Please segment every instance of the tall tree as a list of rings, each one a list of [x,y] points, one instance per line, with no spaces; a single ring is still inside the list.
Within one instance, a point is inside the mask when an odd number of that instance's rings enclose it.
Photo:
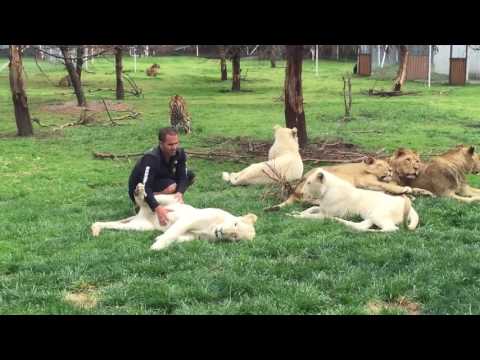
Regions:
[[[232,62],[232,91],[240,91],[240,79],[241,81],[240,74],[241,71],[240,64],[241,47],[237,45],[233,45],[230,49],[231,58]]]
[[[228,78],[227,73],[226,54],[225,45],[219,45],[218,47],[219,51],[220,61],[221,75],[221,79],[222,81],[226,81]]]
[[[33,136],[33,128],[30,116],[26,93],[24,87],[23,73],[22,50],[20,45],[9,45],[9,57],[10,61],[9,66],[9,78],[17,128],[17,135],[22,137]]]
[[[87,50],[86,46],[82,45],[81,45],[77,47],[76,52],[76,57],[77,55],[76,62],[76,71],[80,81],[81,83],[82,67],[83,69],[84,58],[86,58],[86,50]]]
[[[288,45],[286,49],[287,67],[286,66],[285,87],[284,86],[285,94],[285,111],[286,127],[291,128],[296,127],[298,131],[299,143],[300,147],[304,148],[308,141],[303,103],[302,84],[302,70],[304,46],[302,45]]]
[[[400,62],[396,77],[394,81],[393,87],[393,91],[401,91],[401,89],[406,79],[406,73],[408,57],[408,49],[406,45],[398,45],[400,53]]]
[[[124,98],[123,72],[123,48],[120,46],[116,46],[114,47],[115,53],[115,57],[116,79],[116,99],[119,100],[123,100]]]
[[[78,106],[86,106],[86,101],[81,84],[80,80],[74,66],[71,58],[69,54],[69,46],[59,46],[61,52],[64,59],[65,65],[71,80],[72,85],[77,99]]]

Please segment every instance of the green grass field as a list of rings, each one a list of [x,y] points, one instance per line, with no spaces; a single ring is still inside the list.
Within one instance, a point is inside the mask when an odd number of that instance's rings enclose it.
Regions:
[[[276,201],[272,198],[264,199],[265,189],[260,186],[248,188],[229,186],[221,180],[221,171],[240,170],[243,164],[190,159],[189,166],[197,173],[197,183],[186,193],[186,201],[194,206],[223,208],[237,215],[252,212],[259,216],[256,240],[250,243],[211,243],[199,241],[175,245],[162,252],[149,251],[156,233],[117,232],[105,230],[99,238],[92,238],[89,227],[93,221],[115,220],[130,216],[133,210],[127,194],[127,181],[134,160],[94,160],[92,151],[120,153],[141,152],[156,144],[158,128],[169,125],[168,104],[170,96],[177,94],[184,96],[193,119],[194,134],[180,138],[185,149],[203,147],[211,138],[244,136],[262,140],[273,140],[273,124],[284,124],[283,104],[275,99],[282,95],[285,67],[282,61],[272,70],[268,61],[242,60],[243,92],[230,93],[231,81],[221,82],[218,61],[192,57],[139,58],[138,71],[133,73],[133,60],[126,57],[124,68],[144,91],[143,99],[128,95],[124,102],[143,114],[140,119],[123,121],[121,126],[112,127],[107,123],[67,128],[57,132],[34,125],[35,137],[17,138],[8,79],[8,66],[0,75],[0,314],[409,314],[480,314],[480,262],[479,205],[467,205],[444,199],[417,198],[414,205],[420,216],[420,225],[414,233],[402,230],[394,234],[356,233],[333,221],[317,222],[286,217],[287,210],[276,213],[264,213],[262,209]],[[341,75],[352,70],[353,63],[321,61],[317,78],[312,61],[304,62],[303,79],[306,119],[310,138],[338,139],[355,144],[366,150],[384,149],[388,153],[400,146],[411,147],[424,154],[438,153],[460,143],[477,145],[480,128],[480,86],[453,87],[436,84],[429,89],[419,82],[408,82],[404,90],[419,91],[417,95],[389,98],[368,97],[359,93],[372,87],[390,89],[391,81],[353,77],[353,120],[346,124],[339,121],[344,114]],[[72,91],[54,86],[65,73],[63,66],[40,63],[48,78],[39,71],[33,60],[25,59],[27,91],[31,113],[45,124],[58,125],[77,120],[77,116],[43,111],[44,105],[74,101]],[[83,75],[87,101],[114,100],[113,62],[110,58],[96,60]],[[148,79],[143,70],[154,61],[161,65],[160,76]],[[70,295],[85,296],[87,307],[78,307],[65,299]],[[480,179],[470,175],[470,184],[479,188]],[[380,135],[364,131],[379,130]],[[8,60],[0,59],[0,68]]]

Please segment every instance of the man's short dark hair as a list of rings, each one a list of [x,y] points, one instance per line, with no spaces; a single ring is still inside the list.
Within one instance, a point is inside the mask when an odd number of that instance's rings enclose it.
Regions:
[[[159,131],[158,137],[159,141],[164,142],[166,138],[167,135],[177,135],[178,137],[178,131],[175,129],[171,127],[164,127],[166,128],[161,128]]]

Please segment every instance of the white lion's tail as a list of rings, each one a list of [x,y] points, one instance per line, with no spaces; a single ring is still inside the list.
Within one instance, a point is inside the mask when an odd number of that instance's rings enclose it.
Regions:
[[[419,222],[419,217],[417,213],[413,207],[411,207],[408,217],[409,222],[407,227],[408,227],[409,230],[414,230],[417,226]]]
[[[407,196],[402,196],[405,200],[404,209],[404,222],[406,226],[409,230],[414,230],[417,226],[419,222],[419,217],[417,213],[413,207],[411,201]]]

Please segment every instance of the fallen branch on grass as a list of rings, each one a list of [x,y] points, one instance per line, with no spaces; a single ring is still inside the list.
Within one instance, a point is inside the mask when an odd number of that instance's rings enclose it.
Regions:
[[[196,157],[204,159],[217,159],[219,158],[230,161],[235,161],[243,163],[249,163],[242,160],[247,158],[251,159],[251,156],[247,156],[239,155],[231,153],[218,153],[210,151],[211,152],[203,152],[195,150],[187,150],[186,153],[189,156]],[[94,157],[98,159],[119,159],[126,158],[143,156],[145,154],[143,153],[116,154],[105,152],[94,152]]]
[[[411,95],[415,95],[421,93],[418,91],[412,91],[408,92],[398,91],[385,91],[381,90],[381,91],[370,89],[366,92],[364,91],[360,92],[365,95],[372,96],[388,97],[397,96]]]
[[[53,131],[57,131],[63,129],[67,127],[71,127],[84,125],[88,125],[94,123],[98,123],[103,122],[96,119],[95,116],[99,113],[92,113],[91,115],[87,115],[88,109],[83,109],[80,115],[80,118],[76,121],[64,124],[58,126],[49,124],[45,125],[40,122],[40,119],[36,118],[32,118],[32,121],[36,123],[41,127],[54,127]],[[116,122],[128,119],[135,119],[139,116],[141,116],[141,113],[128,110],[129,111],[121,111],[124,112],[129,112],[128,114],[118,117],[112,118],[107,108],[107,113],[109,117],[110,121],[112,125],[122,125]]]
[[[273,197],[280,198],[282,201],[292,194],[295,190],[296,186],[299,181],[293,182],[287,181],[286,177],[279,172],[275,167],[270,165],[271,164],[266,163],[267,167],[269,168],[270,172],[262,170],[265,175],[273,181],[273,183],[266,187],[266,189],[262,195],[262,201],[269,197]],[[280,184],[280,187],[275,186]],[[278,191],[280,188],[280,192]]]
[[[110,120],[112,125],[120,125],[114,121],[111,116],[107,105],[104,99],[102,97],[101,99],[104,105],[108,116]]]
[[[326,159],[310,158],[304,158],[303,161],[311,161],[315,164],[322,163],[322,162],[329,163],[354,163],[363,161],[366,157],[367,156],[363,156],[358,158],[344,159],[330,159],[324,158]]]
[[[104,159],[118,159],[123,158],[138,157],[144,155],[144,153],[140,153],[122,154],[117,154],[107,153],[95,152],[93,153],[95,158]]]
[[[107,88],[101,89],[103,88],[98,88],[96,89],[90,89],[87,91],[91,93],[94,92],[105,91],[109,91],[113,92],[117,90],[111,88]]]
[[[377,133],[382,134],[383,132],[384,131],[376,130],[361,130],[357,131],[351,131],[351,133]]]
[[[32,121],[36,123],[41,127],[55,127],[55,125],[44,125],[40,123],[40,119],[36,118],[32,118]]]

